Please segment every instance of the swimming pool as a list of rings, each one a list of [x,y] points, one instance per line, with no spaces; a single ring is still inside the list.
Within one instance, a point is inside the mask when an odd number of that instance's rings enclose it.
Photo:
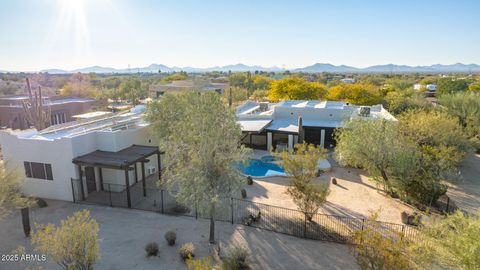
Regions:
[[[269,158],[262,158],[261,160],[257,159],[249,159],[248,163],[244,165],[240,164],[235,167],[244,174],[254,177],[280,176],[285,176],[284,168],[281,166],[274,163],[268,162],[276,159],[268,157]]]

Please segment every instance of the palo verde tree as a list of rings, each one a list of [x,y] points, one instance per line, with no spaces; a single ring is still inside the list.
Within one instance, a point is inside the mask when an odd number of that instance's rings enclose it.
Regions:
[[[238,195],[242,183],[244,179],[237,170],[233,168],[232,164],[245,161],[247,149],[240,145],[241,135],[241,130],[233,110],[226,107],[217,93],[213,92],[188,92],[178,94],[167,94],[158,102],[149,104],[147,108],[147,119],[151,124],[151,130],[159,139],[161,148],[165,153],[166,170],[163,176],[170,188],[174,185],[178,186],[177,201],[186,205],[194,205],[200,213],[208,215],[210,219],[210,242],[214,242],[215,217],[217,209],[222,208],[221,199]]]
[[[92,270],[94,264],[99,258],[99,246],[97,240],[99,226],[97,222],[91,218],[88,210],[83,210],[74,214],[61,222],[60,227],[53,224],[49,224],[45,226],[36,224],[36,228],[32,236],[32,243],[37,251],[45,253],[56,263],[66,270]]]
[[[286,193],[290,195],[297,206],[305,215],[305,216],[308,221],[312,221],[313,216],[317,213],[319,208],[326,202],[326,198],[329,193],[329,187],[327,183],[317,184],[313,183],[314,178],[318,175],[318,161],[326,157],[324,150],[311,144],[301,143],[303,144],[296,144],[293,152],[289,153],[285,151],[276,155],[280,156],[282,159],[286,174],[289,175],[290,185],[287,189]]]

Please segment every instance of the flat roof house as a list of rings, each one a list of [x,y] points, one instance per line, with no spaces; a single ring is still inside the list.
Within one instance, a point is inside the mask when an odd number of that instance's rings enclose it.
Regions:
[[[248,101],[237,108],[236,113],[244,135],[242,139],[242,143],[252,148],[268,150],[275,150],[292,149],[294,144],[298,143],[299,125],[299,118],[301,115],[305,142],[321,146],[327,148],[335,147],[334,133],[335,129],[343,127],[345,121],[355,118],[396,120],[393,116],[380,105],[366,106],[353,105],[345,102],[327,101],[288,100],[277,103],[257,102]]]
[[[32,196],[69,201],[80,200],[95,196],[102,192],[117,193],[125,197],[125,206],[131,206],[130,189],[133,185],[142,186],[145,195],[145,178],[149,175],[154,175],[160,167],[160,152],[157,146],[153,143],[150,135],[147,130],[148,124],[142,118],[144,108],[138,106],[129,111],[109,114],[102,114],[77,121],[52,126],[40,131],[34,129],[26,130],[6,130],[0,132],[0,143],[4,157],[8,166],[21,170],[26,179],[23,188],[24,193]]]
[[[79,98],[47,97],[43,97],[43,105],[51,111],[51,117],[50,124],[53,125],[74,121],[73,115],[82,114],[90,110],[95,101],[94,99]],[[0,128],[25,129],[30,128],[30,124],[26,120],[22,103],[30,98],[27,96],[4,96],[0,98]]]

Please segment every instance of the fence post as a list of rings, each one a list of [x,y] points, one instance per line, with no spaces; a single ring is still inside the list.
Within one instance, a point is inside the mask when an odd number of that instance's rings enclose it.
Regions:
[[[195,204],[195,218],[198,219],[198,211],[197,204]]]
[[[161,189],[161,213],[164,214],[164,191],[165,190]]]
[[[407,226],[403,225],[402,226],[402,230],[401,239],[403,239],[405,235],[404,236],[405,232],[405,227]]]
[[[233,204],[233,197],[230,198],[231,200],[230,204],[231,208],[230,206],[231,210],[231,223],[234,224],[234,214],[233,209],[234,211]]]
[[[303,237],[306,238],[307,238],[307,217],[305,213],[304,214],[304,232]]]
[[[110,206],[113,207],[112,196],[111,191],[112,193],[111,188],[111,186],[109,182],[108,186],[109,192],[109,196]]]

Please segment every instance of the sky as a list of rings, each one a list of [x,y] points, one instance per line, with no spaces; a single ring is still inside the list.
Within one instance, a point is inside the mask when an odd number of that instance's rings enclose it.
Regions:
[[[19,71],[38,71],[43,69],[56,68],[68,70],[96,65],[115,68],[142,67],[155,63],[171,66],[207,67],[241,63],[249,65],[276,66],[290,69],[320,63],[342,64],[359,67],[390,63],[411,65],[450,64],[459,62],[480,64],[480,0],[346,0],[329,1],[245,0],[218,1],[208,0],[178,0],[174,1],[148,0],[0,0],[0,70]]]

